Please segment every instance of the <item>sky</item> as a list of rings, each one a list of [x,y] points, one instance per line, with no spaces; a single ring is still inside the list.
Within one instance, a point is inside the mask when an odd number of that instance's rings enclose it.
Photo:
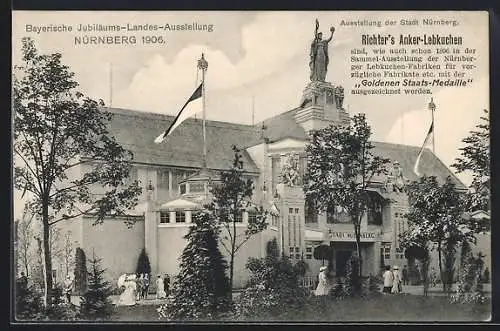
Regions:
[[[64,63],[75,72],[80,91],[95,99],[103,99],[108,106],[175,115],[194,89],[198,81],[196,63],[203,51],[208,62],[206,81],[206,100],[207,118],[231,122],[251,124],[289,110],[298,106],[304,89],[309,81],[309,49],[314,33],[314,20],[318,18],[321,32],[327,36],[332,25],[336,29],[329,47],[330,62],[326,81],[344,86],[346,94],[344,105],[350,114],[365,113],[372,128],[374,140],[421,146],[430,124],[430,112],[426,109],[431,96],[436,104],[435,121],[436,154],[449,166],[459,154],[461,141],[478,122],[483,109],[489,109],[489,96],[488,19],[487,12],[325,12],[255,11],[217,12],[13,12],[13,63],[19,62],[21,37],[34,38],[37,48],[44,53],[60,52]],[[373,96],[349,95],[356,81],[350,77],[350,50],[361,47],[361,34],[450,34],[462,36],[465,46],[476,49],[476,68],[468,73],[473,82],[467,87],[434,88],[431,95],[400,96]],[[158,24],[213,24],[213,31],[124,32],[118,35],[137,36],[138,42],[134,45],[75,45],[75,36],[82,36],[86,33],[76,31],[80,24],[127,25]],[[457,26],[384,26],[385,20],[415,19],[420,20],[424,18],[456,20]],[[27,32],[26,25],[41,27],[51,24],[72,26],[73,32]],[[344,21],[362,20],[381,21],[382,27],[359,27],[340,25]],[[166,42],[160,45],[141,44],[140,36],[163,36]],[[461,174],[460,178],[466,183],[470,182],[470,174]],[[99,35],[98,31],[86,35]],[[101,31],[100,35],[113,34]]]

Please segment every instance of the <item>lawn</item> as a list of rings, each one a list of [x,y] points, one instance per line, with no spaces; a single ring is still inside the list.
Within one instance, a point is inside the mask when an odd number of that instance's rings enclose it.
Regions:
[[[447,297],[427,297],[412,295],[383,295],[370,299],[364,299],[352,298],[308,305],[304,310],[293,313],[293,321],[344,322],[367,322],[412,321],[416,322],[421,321],[431,322],[436,321],[485,321],[489,319],[491,308],[489,304],[480,305],[466,304],[449,304]],[[133,307],[116,307],[116,313],[111,320],[118,321],[159,321],[155,305],[140,305]],[[272,321],[268,317],[266,321]],[[261,321],[265,319],[254,319]]]

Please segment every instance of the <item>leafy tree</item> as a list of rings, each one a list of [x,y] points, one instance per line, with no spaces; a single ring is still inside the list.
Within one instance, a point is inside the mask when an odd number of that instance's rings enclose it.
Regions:
[[[424,176],[417,181],[410,183],[407,187],[407,191],[410,207],[407,216],[409,223],[409,231],[403,234],[401,239],[404,241],[415,241],[415,236],[421,239],[420,241],[434,243],[437,248],[440,273],[443,284],[443,290],[448,291],[451,285],[452,275],[453,257],[456,252],[457,245],[464,241],[475,242],[474,232],[477,231],[473,223],[463,217],[464,207],[464,197],[456,189],[454,184],[449,176],[441,186],[435,176],[430,177]],[[443,252],[445,256],[445,268],[443,268]]]
[[[68,66],[61,64],[61,54],[39,54],[32,39],[24,38],[22,49],[22,64],[14,67],[13,82],[14,134],[14,184],[16,189],[30,195],[30,208],[36,213],[41,224],[44,257],[45,283],[44,304],[51,302],[52,279],[51,274],[52,266],[50,244],[50,230],[56,223],[91,213],[96,216],[96,223],[101,222],[106,215],[122,215],[137,203],[137,197],[141,191],[136,182],[128,185],[127,180],[131,164],[132,154],[120,146],[108,131],[107,125],[112,115],[99,107],[104,105],[85,96],[76,89],[78,84]],[[92,195],[92,189],[95,185],[106,189],[102,195]]]
[[[88,289],[81,298],[80,309],[81,318],[89,320],[108,318],[112,313],[113,309],[113,305],[110,299],[110,295],[113,293],[109,282],[103,278],[105,270],[101,268],[101,259],[96,256],[94,251],[92,258],[88,260],[90,267],[88,271]]]
[[[410,227],[410,229],[404,232],[400,238],[400,244],[403,249],[404,247],[405,257],[409,260],[416,260],[420,261],[421,268],[419,273],[419,277],[423,284],[423,290],[424,296],[428,296],[429,280],[429,268],[430,262],[429,241],[425,237],[420,234],[418,228]]]
[[[193,216],[194,226],[190,227],[186,236],[187,243],[181,256],[179,273],[175,278],[172,290],[172,301],[160,308],[160,316],[172,320],[209,320],[216,319],[230,309],[229,298],[232,294],[226,272],[228,266],[219,249],[218,230],[216,221],[206,212],[199,212]]]
[[[75,278],[75,292],[81,294],[85,293],[87,286],[87,269],[85,252],[79,247],[77,247],[75,253],[75,268],[74,272]]]
[[[361,221],[365,213],[369,200],[367,190],[371,183],[372,177],[386,172],[385,166],[390,160],[377,156],[372,153],[373,146],[370,140],[371,134],[371,129],[367,122],[364,114],[359,114],[351,118],[348,125],[332,125],[320,130],[313,131],[310,143],[306,147],[308,158],[307,170],[304,182],[304,191],[307,199],[314,201],[319,210],[326,211],[333,204],[344,208],[350,216],[353,225],[356,242],[356,253],[360,262],[359,269],[360,276],[362,271],[360,242],[361,228]]]
[[[212,201],[205,206],[209,212],[212,219],[218,221],[222,228],[222,236],[221,245],[227,253],[229,257],[229,281],[232,289],[233,284],[233,280],[235,256],[241,247],[254,235],[266,229],[267,225],[267,212],[263,210],[262,206],[254,208],[251,202],[254,187],[251,179],[246,179],[244,174],[243,163],[241,152],[236,146],[233,146],[234,156],[232,167],[229,171],[222,171],[220,175],[220,183],[214,185],[211,190],[213,197]],[[253,217],[249,217],[243,234],[237,229],[237,225],[242,219],[244,210],[253,209]]]
[[[136,274],[146,274],[150,275],[151,273],[151,268],[149,258],[145,248],[143,248],[140,253],[137,264],[136,270]]]
[[[465,172],[472,172],[473,178],[471,185],[472,192],[469,196],[469,207],[471,211],[480,210],[490,211],[490,146],[489,142],[490,136],[490,125],[488,115],[488,110],[484,110],[484,116],[479,117],[482,122],[476,126],[477,131],[470,131],[470,135],[461,141],[466,145],[460,149],[461,153],[461,157],[456,159],[455,163],[451,165],[460,173]]]

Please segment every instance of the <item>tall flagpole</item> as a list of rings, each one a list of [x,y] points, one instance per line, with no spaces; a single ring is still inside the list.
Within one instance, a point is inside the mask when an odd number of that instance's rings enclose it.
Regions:
[[[198,61],[198,67],[202,72],[202,103],[203,119],[202,123],[203,129],[203,168],[207,168],[207,154],[206,133],[206,114],[205,93],[206,95],[205,86],[205,81],[206,71],[208,67],[208,62],[205,60],[203,52],[201,56],[201,57]]]
[[[431,100],[429,104],[428,105],[430,111],[431,109],[431,114],[432,122],[431,122],[433,126],[432,133],[432,149],[434,156],[435,154],[435,134],[436,126],[434,120],[434,112],[436,108],[436,106],[433,101],[433,99],[431,96]]]

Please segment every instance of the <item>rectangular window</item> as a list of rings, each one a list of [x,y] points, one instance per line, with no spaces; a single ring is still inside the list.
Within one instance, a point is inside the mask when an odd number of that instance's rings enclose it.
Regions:
[[[271,218],[271,225],[273,226],[277,226],[278,224],[278,216],[272,215]]]
[[[166,211],[160,211],[160,222],[161,224],[170,223],[170,212]]]
[[[375,192],[368,192],[367,210],[367,214],[368,224],[377,225],[382,225],[382,201],[380,196]]]
[[[318,213],[313,204],[307,200],[304,206],[305,219],[305,223],[317,223],[318,221]]]
[[[298,261],[301,257],[301,255],[299,254],[295,254],[295,257]]]
[[[158,189],[162,189],[167,190],[169,189],[169,171],[167,170],[158,170],[157,173],[157,181]]]
[[[343,223],[350,223],[350,217],[345,209],[339,206],[337,206],[333,204],[332,204],[328,207],[327,212],[327,223],[331,224],[336,223],[342,224]]]
[[[190,193],[201,193],[205,191],[203,183],[190,183]]]
[[[295,252],[298,253],[300,252],[300,247],[295,247]]]
[[[385,246],[384,249],[384,260],[388,260],[391,259],[391,246]]]
[[[185,223],[186,220],[185,213],[184,211],[177,211],[175,212],[176,218],[176,223]]]
[[[289,247],[290,253],[294,253],[294,251],[295,247],[291,246]]]
[[[236,218],[235,221],[237,223],[242,223],[243,221],[243,214],[244,213],[240,212],[236,214]]]
[[[181,185],[180,186],[180,194],[185,194],[186,192],[186,185],[185,183]]]
[[[398,247],[396,249],[396,259],[404,259],[404,253],[403,249],[402,249]]]
[[[248,221],[249,223],[253,222],[254,224],[257,220],[257,215],[256,211],[251,210],[251,211],[248,212]]]
[[[313,257],[313,255],[309,253],[306,253],[306,259],[312,259]]]
[[[52,274],[53,284],[55,285],[57,282],[57,273],[55,269],[52,270]]]

